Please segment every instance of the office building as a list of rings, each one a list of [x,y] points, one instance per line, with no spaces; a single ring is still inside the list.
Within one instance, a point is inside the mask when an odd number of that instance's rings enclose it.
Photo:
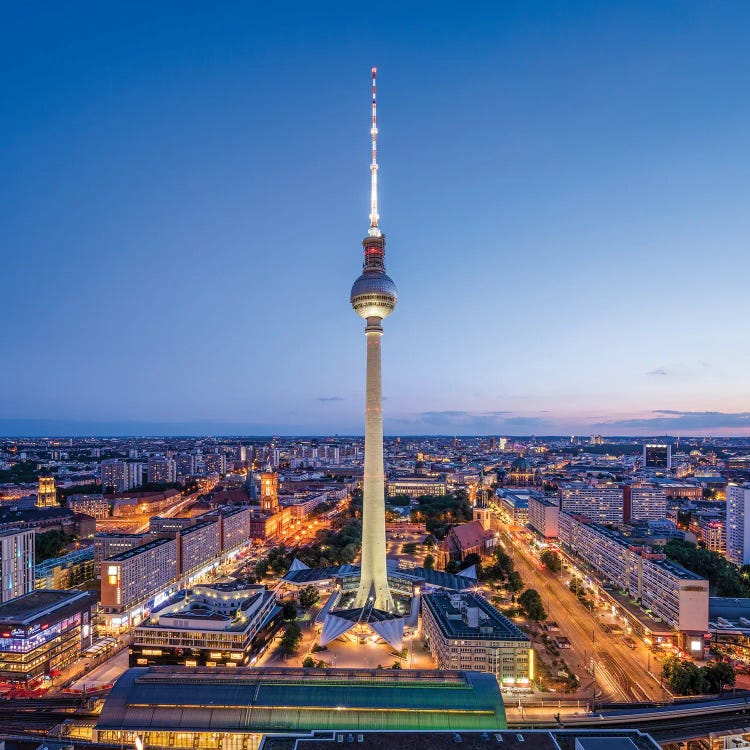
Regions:
[[[581,482],[568,483],[559,487],[560,511],[572,515],[585,515],[596,523],[607,524],[621,524],[623,520],[623,510],[624,501],[623,488],[617,485],[605,485],[599,486],[586,484]]]
[[[671,470],[672,466],[672,448],[671,444],[644,444],[642,460],[644,468],[650,468]]]
[[[550,539],[557,538],[558,534],[559,512],[559,503],[556,499],[554,501],[537,494],[529,495],[528,506],[528,525],[545,538]]]
[[[37,507],[53,507],[58,505],[55,481],[54,477],[50,476],[40,476],[38,480],[37,500],[36,503]]]
[[[34,590],[35,546],[35,529],[7,529],[0,532],[0,603],[7,602]]]
[[[268,642],[280,624],[281,609],[276,603],[275,594],[261,586],[252,586],[239,582],[196,586],[185,596],[181,593],[155,611],[134,630],[130,650],[130,666],[140,666],[164,664],[217,667],[222,666],[235,667],[248,665],[254,654]]]
[[[103,492],[114,492],[119,493],[128,491],[143,484],[143,467],[141,463],[135,462],[127,462],[114,459],[108,459],[101,462],[100,467],[100,479]]]
[[[0,605],[0,680],[27,684],[45,675],[53,677],[78,658],[92,643],[92,611],[96,606],[96,596],[94,592],[39,590],[24,595]]]
[[[176,482],[177,473],[176,462],[170,458],[151,458],[148,462],[148,483],[166,484]]]
[[[534,676],[534,656],[530,641],[513,623],[502,615],[482,597],[473,593],[452,593],[441,591],[421,596],[423,636],[440,669],[458,669],[475,670],[494,674],[500,684],[506,687],[529,684]]]
[[[739,484],[728,484],[726,492],[726,537],[727,541],[726,554],[728,560],[738,566],[750,564],[750,483]]]
[[[667,517],[667,498],[665,489],[659,486],[649,485],[626,485],[623,490],[623,515],[625,522],[651,520],[661,520]]]
[[[320,728],[352,730],[409,730],[415,733],[431,728],[455,731],[470,729],[493,731],[507,727],[502,696],[496,679],[491,673],[420,670],[333,669],[315,670],[296,668],[255,669],[242,666],[232,670],[230,681],[226,671],[203,667],[138,667],[128,670],[109,693],[95,727],[93,740],[118,746],[138,735],[146,748],[159,749],[173,747],[177,737],[181,747],[196,748],[257,750],[264,734],[297,733],[306,735]],[[148,719],[144,721],[144,706],[148,706]]]

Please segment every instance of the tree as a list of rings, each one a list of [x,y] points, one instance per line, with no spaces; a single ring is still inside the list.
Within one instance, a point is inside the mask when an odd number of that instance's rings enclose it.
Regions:
[[[37,563],[52,558],[56,557],[64,553],[69,538],[60,530],[54,529],[35,536],[35,558]]]
[[[423,567],[428,570],[433,570],[435,565],[435,559],[432,554],[427,554],[424,559],[423,563]]]
[[[261,558],[255,565],[254,572],[259,581],[266,576],[268,571],[269,565],[265,558]]]
[[[519,596],[518,601],[526,616],[530,620],[537,622],[543,621],[547,618],[547,614],[544,609],[540,595],[535,589],[528,589]]]
[[[297,608],[295,603],[292,599],[288,599],[283,602],[282,606],[282,610],[283,618],[289,621],[296,620],[297,614]]]
[[[320,594],[318,590],[315,586],[310,585],[301,590],[299,596],[299,600],[302,607],[307,608],[311,607],[317,603],[320,598]]]
[[[316,661],[313,657],[309,656],[307,656],[302,662],[302,667],[307,668],[314,668],[316,665]]]
[[[540,560],[551,573],[559,573],[562,568],[562,563],[559,555],[551,550],[544,550],[540,555]]]
[[[447,573],[455,574],[459,572],[460,565],[455,561],[449,561],[444,568]]]
[[[291,621],[286,624],[285,632],[281,640],[279,647],[282,654],[287,655],[293,655],[298,649],[302,639],[302,635],[300,625],[295,621]]]
[[[733,666],[725,662],[711,662],[702,668],[703,675],[706,689],[704,692],[715,693],[721,693],[725,686],[734,686],[736,678],[736,672]]]
[[[519,572],[514,570],[510,574],[507,581],[506,586],[507,590],[511,593],[516,593],[522,590],[524,585],[521,576]]]
[[[505,579],[515,570],[515,565],[510,555],[503,551],[500,547],[496,547],[494,551],[495,560],[496,560],[494,568],[500,578]]]
[[[390,668],[394,670],[398,670],[402,669],[401,663],[398,661],[394,661],[392,667]]]
[[[569,588],[571,592],[577,595],[584,590],[584,588],[581,580],[575,576],[571,578],[569,584]]]

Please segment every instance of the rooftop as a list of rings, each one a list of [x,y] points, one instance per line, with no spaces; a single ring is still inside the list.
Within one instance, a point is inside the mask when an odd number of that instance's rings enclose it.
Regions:
[[[341,745],[356,745],[358,750],[457,750],[489,750],[493,748],[504,750],[574,750],[578,747],[588,750],[599,750],[606,741],[609,750],[659,750],[659,745],[648,735],[636,730],[579,729],[575,730],[535,730],[522,729],[518,730],[442,732],[436,731],[426,732],[368,731],[354,734],[334,731],[316,732],[307,737],[288,735],[265,735],[260,750],[347,750]]]
[[[289,668],[238,668],[228,671],[197,667],[163,667],[131,668],[118,680],[106,699],[97,724],[98,729],[146,730],[150,729],[277,732],[328,729],[360,730],[374,728],[389,730],[462,729],[493,729],[506,727],[504,707],[497,680],[490,673],[426,670],[311,669]]]
[[[174,543],[174,539],[168,539],[160,538],[130,549],[108,559],[108,562],[122,561],[165,544],[170,543]]]
[[[491,605],[482,597],[473,593],[450,594],[445,592],[435,592],[422,596],[422,605],[428,608],[446,638],[473,640],[496,640],[529,641],[525,634]],[[476,626],[468,624],[467,609],[479,610]],[[455,605],[460,602],[460,607]]]
[[[39,589],[11,600],[0,605],[0,625],[22,625],[31,624],[34,620],[72,604],[80,609],[88,603],[94,603],[96,599],[91,593],[74,590]]]

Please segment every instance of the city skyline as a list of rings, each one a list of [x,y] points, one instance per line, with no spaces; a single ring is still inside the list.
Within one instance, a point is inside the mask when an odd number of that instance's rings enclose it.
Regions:
[[[393,270],[408,301],[389,340],[384,386],[386,435],[457,434],[749,435],[750,420],[744,375],[750,355],[742,351],[744,283],[750,264],[743,242],[747,235],[746,130],[750,109],[744,98],[748,54],[742,32],[750,11],[737,3],[678,15],[667,7],[594,9],[582,2],[561,12],[509,6],[470,20],[444,6],[438,23],[413,8],[385,7],[375,20],[355,9],[333,11],[325,18],[302,6],[289,18],[270,8],[258,14],[230,6],[220,18],[196,8],[174,20],[166,9],[114,18],[107,9],[51,12],[29,24],[30,9],[15,9],[7,18],[5,149],[0,179],[3,273],[0,288],[11,319],[0,335],[9,362],[0,378],[0,435],[167,434],[361,434],[363,365],[342,296],[357,249],[358,220],[366,210],[360,81],[373,64],[387,83],[381,196],[394,242]],[[377,49],[342,41],[368,25],[381,42]]]

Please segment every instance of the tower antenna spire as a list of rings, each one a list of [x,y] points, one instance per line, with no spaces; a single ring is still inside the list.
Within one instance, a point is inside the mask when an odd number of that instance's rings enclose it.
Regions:
[[[377,161],[377,133],[376,86],[376,76],[377,70],[374,66],[372,69],[372,113],[371,136],[372,149],[371,176],[371,201],[370,224],[369,235],[377,237],[381,236],[379,226],[377,179],[378,166]]]

